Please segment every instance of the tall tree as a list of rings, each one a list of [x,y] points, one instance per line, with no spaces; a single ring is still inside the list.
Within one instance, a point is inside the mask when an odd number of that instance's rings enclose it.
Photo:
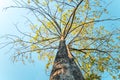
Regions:
[[[15,49],[16,54],[13,54],[13,60],[15,61],[22,60],[23,63],[27,59],[31,59],[31,54],[35,52],[36,53],[38,54],[38,58],[41,59],[48,59],[48,63],[46,64],[46,68],[49,69],[49,68],[53,63],[55,58],[55,62],[58,58],[57,57],[60,53],[60,55],[64,54],[63,58],[67,60],[68,58],[68,63],[70,66],[70,62],[71,58],[66,54],[71,54],[74,63],[73,64],[78,66],[75,68],[79,68],[82,70],[77,69],[75,69],[79,71],[78,74],[83,74],[86,80],[101,79],[101,77],[102,73],[107,72],[115,79],[119,78],[120,76],[118,72],[120,68],[120,64],[119,66],[120,61],[119,56],[120,58],[120,44],[119,46],[120,40],[120,28],[117,28],[113,30],[107,30],[106,26],[107,27],[111,28],[111,26],[107,26],[103,24],[105,21],[109,21],[109,24],[114,21],[115,22],[116,20],[120,20],[120,18],[105,18],[101,17],[105,14],[109,14],[106,8],[110,3],[108,2],[109,0],[105,1],[101,0],[27,0],[25,1],[21,0],[19,1],[15,0],[16,5],[18,6],[13,6],[11,7],[18,8],[24,8],[29,10],[33,13],[37,20],[37,24],[33,23],[32,19],[26,18],[29,22],[31,30],[29,33],[24,33],[17,28],[19,32],[23,34],[24,37],[20,37],[15,35],[8,35],[9,42],[5,43],[5,46],[10,44],[13,45],[11,49]],[[60,44],[64,45],[64,49],[61,51],[60,49]],[[61,43],[61,39],[66,41],[66,45],[64,42]],[[52,72],[54,72],[54,68],[56,64],[54,64]],[[103,23],[101,24],[96,24],[98,23]],[[71,73],[70,75],[75,75]],[[53,74],[50,75],[53,76]]]

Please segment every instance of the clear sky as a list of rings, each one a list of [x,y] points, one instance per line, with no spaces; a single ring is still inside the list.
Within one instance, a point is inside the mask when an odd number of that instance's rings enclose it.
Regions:
[[[25,65],[19,62],[17,63],[13,63],[10,59],[10,53],[8,54],[4,54],[5,50],[6,49],[2,49],[1,51],[0,49],[0,80],[48,80],[49,77],[50,76],[45,73],[45,63],[44,61],[40,61],[38,60],[36,55],[34,55],[36,59],[35,63],[32,64],[28,63]],[[13,4],[12,0],[0,0],[0,36],[4,35],[5,34],[19,34],[16,31],[15,27],[14,27],[13,23],[22,22],[23,18],[24,19],[23,15],[27,15],[27,11],[26,13],[25,11],[21,9],[22,10],[14,9],[9,9],[6,11],[3,10],[3,8],[8,6],[13,5]],[[116,17],[120,17],[120,0],[114,0],[110,6],[108,7],[110,16]],[[103,76],[102,80],[112,80],[108,74],[106,73],[105,72],[105,76]]]

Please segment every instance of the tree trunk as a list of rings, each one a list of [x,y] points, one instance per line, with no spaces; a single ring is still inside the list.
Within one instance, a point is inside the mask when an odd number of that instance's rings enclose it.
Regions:
[[[52,71],[50,75],[50,80],[84,80],[84,78],[78,66],[75,62],[73,57],[66,45],[65,42],[65,40],[61,40],[59,46],[58,52],[57,52],[53,67]]]

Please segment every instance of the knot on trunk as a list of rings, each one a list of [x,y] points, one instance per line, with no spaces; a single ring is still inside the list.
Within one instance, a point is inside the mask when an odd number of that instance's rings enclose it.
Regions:
[[[63,41],[64,40],[64,36],[62,34],[60,40]]]

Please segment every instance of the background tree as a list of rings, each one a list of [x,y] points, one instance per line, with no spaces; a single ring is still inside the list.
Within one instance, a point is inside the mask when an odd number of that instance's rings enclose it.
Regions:
[[[120,18],[103,18],[104,14],[108,14],[106,7],[111,3],[107,1],[93,0],[27,0],[25,1],[21,0],[19,1],[15,0],[16,6],[12,6],[10,7],[17,8],[24,8],[29,10],[33,13],[36,18],[36,22],[34,24],[31,18],[27,18],[28,22],[29,20],[29,25],[31,29],[32,30],[27,33],[21,32],[18,28],[16,24],[17,30],[24,36],[20,37],[15,35],[7,35],[7,38],[10,40],[1,47],[3,47],[8,45],[12,45],[12,47],[10,47],[16,51],[13,55],[13,61],[17,61],[21,60],[24,64],[25,60],[30,60],[33,62],[31,54],[37,53],[39,59],[46,59],[47,57],[48,63],[46,64],[46,68],[49,69],[49,68],[52,64],[54,60],[55,55],[58,48],[58,44],[62,36],[66,41],[66,43],[69,47],[70,52],[71,51],[75,58],[76,62],[80,67],[84,75],[84,76],[87,80],[92,79],[100,79],[102,74],[106,71],[110,73],[111,76],[115,79],[119,78],[120,74],[119,75],[120,64],[119,66],[120,61],[119,56],[120,58],[120,34],[120,28],[115,28],[112,30],[107,30],[107,28],[105,27],[111,28],[111,26],[105,26],[107,25],[103,23],[106,21],[109,21],[109,25],[113,21],[119,20]],[[103,24],[98,24],[101,23]]]

